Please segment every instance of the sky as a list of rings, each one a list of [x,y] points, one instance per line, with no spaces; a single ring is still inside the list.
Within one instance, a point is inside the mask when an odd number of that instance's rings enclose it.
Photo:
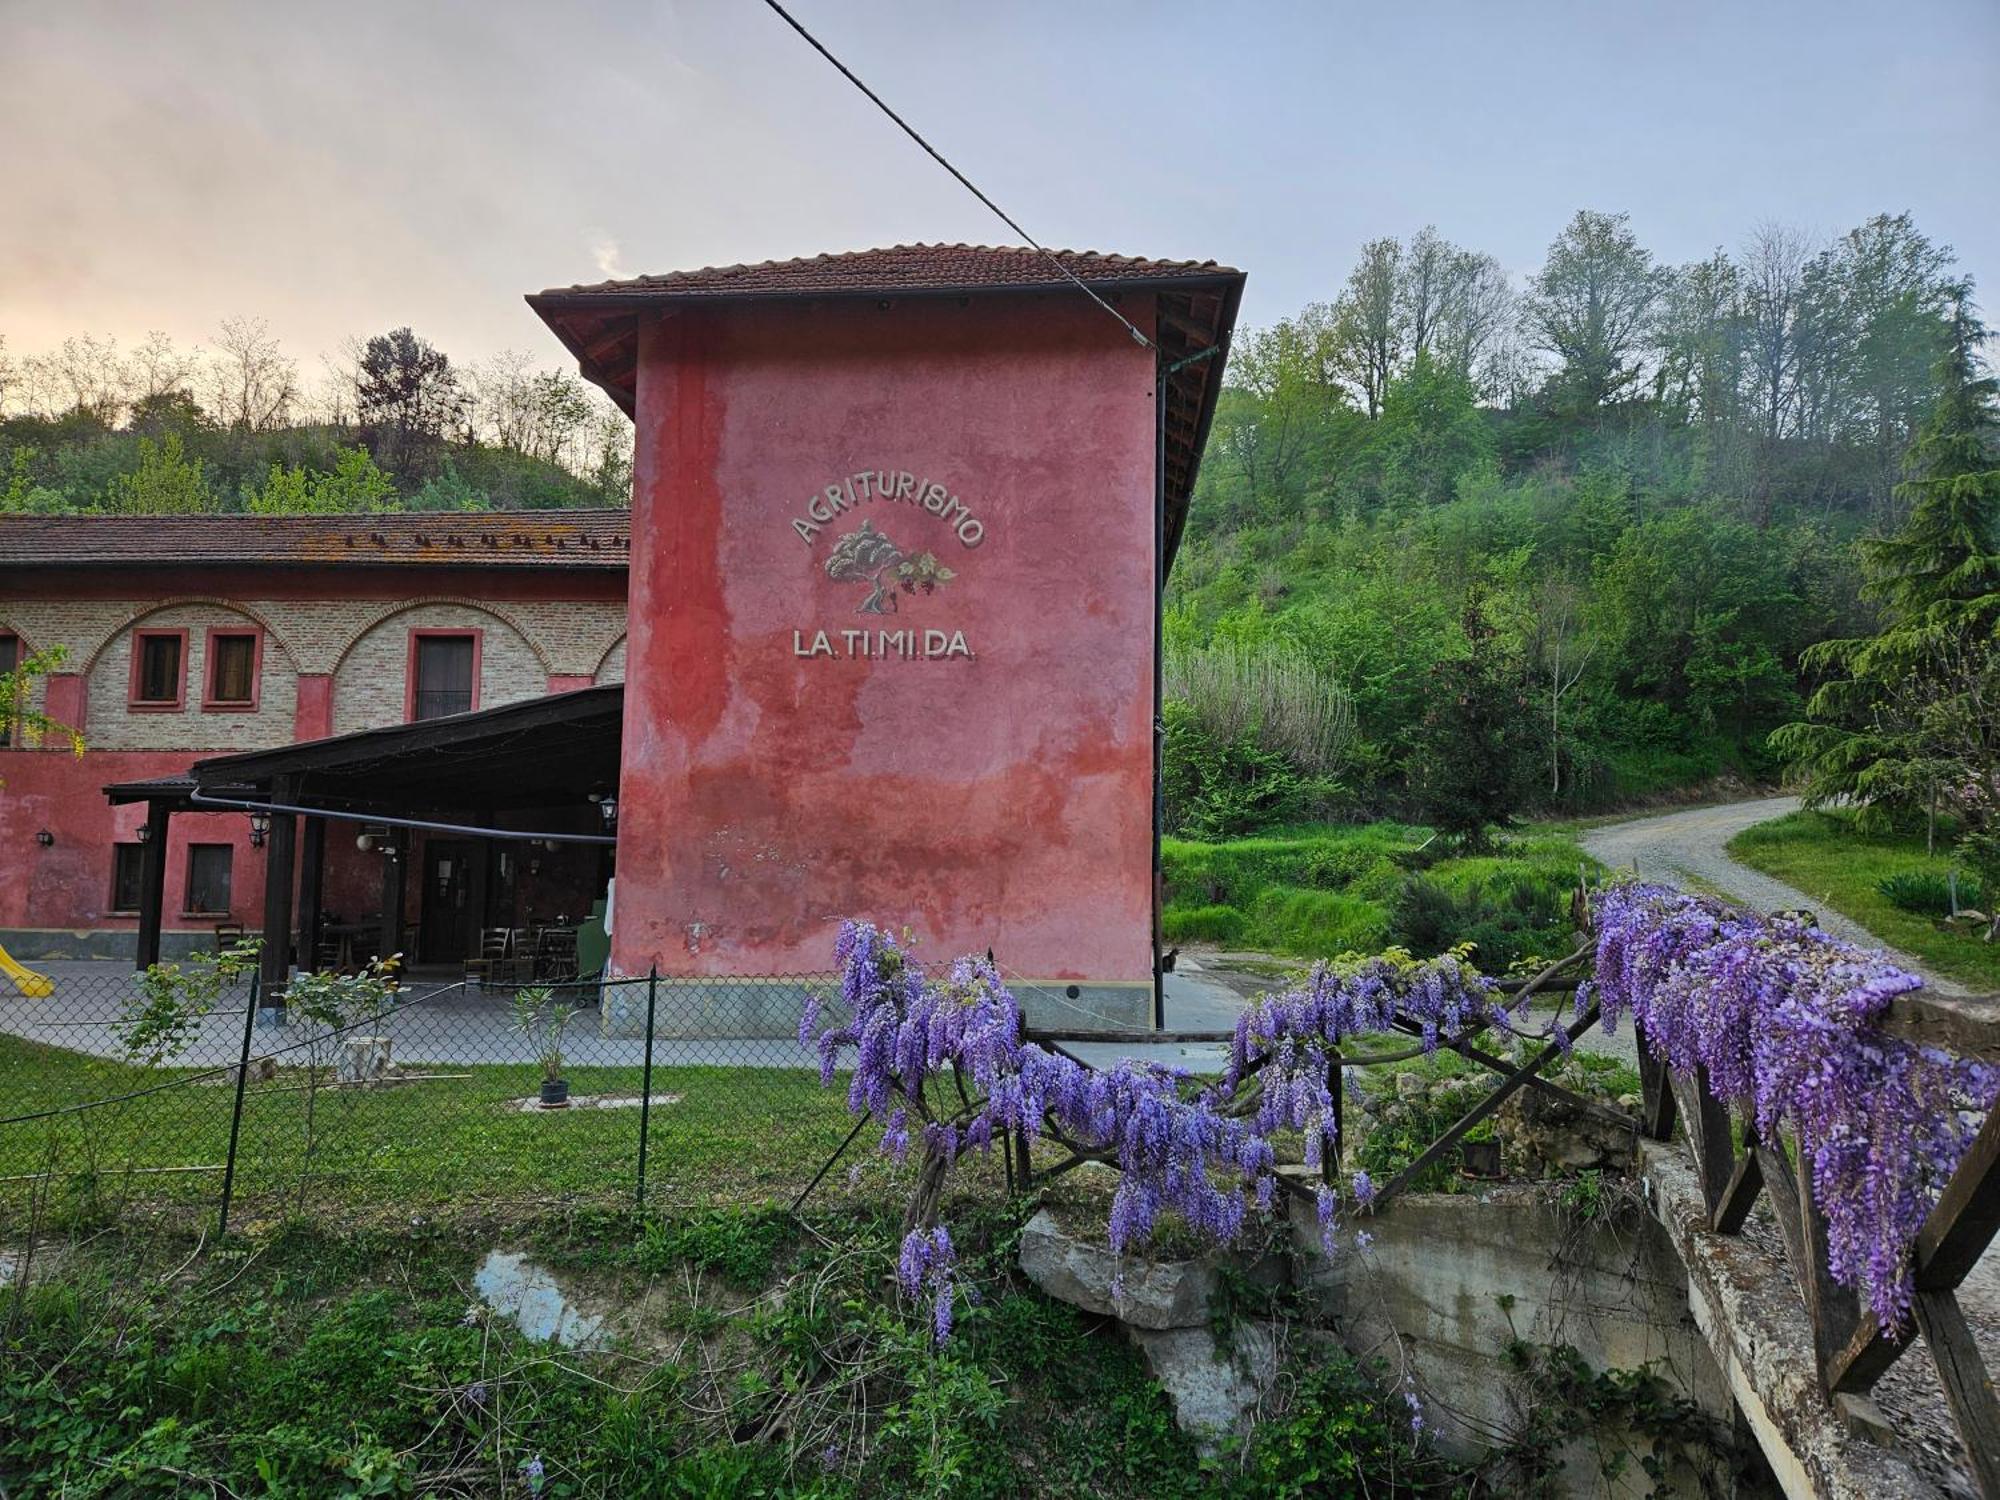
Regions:
[[[608,277],[916,241],[1011,242],[1013,236],[757,0],[0,0],[0,335],[16,356],[86,332],[132,344],[154,329],[195,344],[227,316],[261,317],[303,363],[347,340],[408,323],[461,361],[517,348],[559,365],[562,352],[520,300],[529,290]],[[1401,4],[1182,4],[1164,0],[790,0],[793,13],[1044,244],[1227,262],[1250,272],[1242,319],[1262,325],[1336,291],[1364,240],[1430,225],[1524,277],[1577,208],[1629,212],[1641,241],[1669,263],[1735,246],[1767,219],[1832,235],[1877,212],[1907,210],[1977,278],[2000,322],[2000,4],[1993,0],[1664,0],[1407,0]]]

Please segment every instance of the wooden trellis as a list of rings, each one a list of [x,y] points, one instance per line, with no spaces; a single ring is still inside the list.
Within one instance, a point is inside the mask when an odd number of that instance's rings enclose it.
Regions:
[[[1913,1317],[1889,1335],[1851,1289],[1835,1284],[1828,1266],[1826,1220],[1813,1192],[1810,1173],[1798,1170],[1795,1142],[1760,1139],[1752,1121],[1742,1123],[1740,1149],[1732,1138],[1731,1106],[1714,1095],[1704,1069],[1697,1079],[1680,1078],[1651,1056],[1642,1029],[1637,1036],[1643,1092],[1642,1126],[1649,1139],[1668,1141],[1679,1119],[1695,1161],[1712,1232],[1739,1234],[1759,1195],[1768,1196],[1788,1264],[1810,1319],[1821,1386],[1827,1397],[1866,1395],[1921,1331],[1983,1497],[2000,1500],[2000,1401],[1959,1306],[1957,1290],[2000,1229],[2000,1104],[1996,1104],[1943,1190],[1917,1238],[1913,1252],[1915,1292]],[[2000,1000],[1962,1003],[1907,995],[1893,1002],[1883,1027],[1891,1034],[2000,1063]]]

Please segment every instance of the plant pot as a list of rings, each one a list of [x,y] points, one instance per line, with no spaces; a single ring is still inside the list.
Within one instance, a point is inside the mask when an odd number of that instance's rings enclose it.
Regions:
[[[540,1103],[547,1108],[566,1107],[569,1101],[569,1082],[565,1079],[543,1079],[540,1088]]]

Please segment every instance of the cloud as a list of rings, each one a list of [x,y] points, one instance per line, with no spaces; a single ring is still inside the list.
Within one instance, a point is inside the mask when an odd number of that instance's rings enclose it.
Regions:
[[[621,265],[621,248],[617,239],[608,235],[599,235],[593,240],[591,252],[598,271],[609,279],[622,279],[631,274]]]

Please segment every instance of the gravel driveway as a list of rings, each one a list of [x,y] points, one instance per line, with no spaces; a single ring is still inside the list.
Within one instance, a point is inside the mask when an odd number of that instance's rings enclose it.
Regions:
[[[1742,830],[1797,810],[1802,804],[1796,796],[1777,796],[1693,809],[1603,826],[1583,832],[1578,841],[1587,852],[1613,870],[1636,868],[1641,876],[1709,888],[1762,912],[1792,909],[1812,910],[1821,928],[1864,947],[1885,948],[1884,944],[1860,925],[1823,905],[1817,898],[1738,862],[1726,854],[1726,843]],[[1927,987],[1938,994],[1968,995],[1965,986],[1933,973],[1911,955],[1888,949],[1897,963],[1923,976]]]

